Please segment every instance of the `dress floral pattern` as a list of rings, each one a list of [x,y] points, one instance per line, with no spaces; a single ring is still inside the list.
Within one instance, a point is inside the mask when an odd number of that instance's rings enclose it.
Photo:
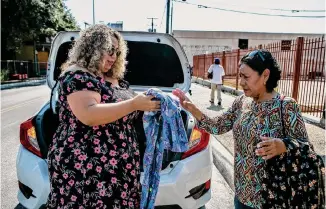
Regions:
[[[235,100],[231,108],[222,115],[212,119],[204,115],[198,126],[213,134],[222,134],[232,130],[235,142],[234,170],[235,174],[234,180],[235,190],[235,194],[240,201],[247,206],[254,208],[318,208],[324,205],[323,198],[325,198],[323,181],[321,177],[325,175],[325,171],[323,161],[319,160],[313,150],[313,146],[308,140],[308,136],[305,127],[304,121],[296,101],[290,98],[281,99],[281,95],[278,94],[271,100],[259,103],[254,102],[253,99],[246,97],[242,95]],[[287,147],[287,152],[281,155],[266,161],[260,157],[255,155],[255,151],[257,144],[261,141],[260,136],[263,136],[283,139]],[[281,110],[283,117],[281,118]],[[285,129],[285,137],[283,134]]]
[[[120,87],[115,87],[99,77],[95,77],[86,72],[80,71],[66,73],[60,77],[59,98],[59,124],[48,153],[48,162],[51,185],[51,189],[47,204],[47,208],[73,208],[84,209],[82,208],[132,209],[139,208],[140,200],[140,171],[139,167],[140,161],[138,145],[136,137],[136,132],[132,124],[137,116],[137,112],[134,112],[114,122],[103,125],[90,127],[80,122],[73,114],[67,102],[67,96],[73,92],[86,90],[98,92],[101,96],[101,103],[113,103],[122,101],[133,97],[134,93],[129,87],[128,83],[124,81],[119,81]]]

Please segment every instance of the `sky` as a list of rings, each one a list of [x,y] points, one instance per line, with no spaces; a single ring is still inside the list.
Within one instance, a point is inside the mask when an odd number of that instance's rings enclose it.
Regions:
[[[173,9],[172,24],[173,30],[219,31],[238,31],[288,33],[311,33],[315,34],[326,33],[325,28],[326,18],[309,18],[266,16],[247,14],[225,11],[221,11],[217,9],[205,8],[199,8],[198,5],[217,8],[274,15],[288,15],[292,16],[296,15],[305,16],[325,16],[325,4],[325,0],[248,0],[186,0],[184,4],[181,0],[175,0],[173,3]],[[153,21],[157,32],[165,32],[166,24],[166,0],[94,0],[95,10],[95,23],[123,21],[123,30],[134,31],[147,31],[151,26],[151,20],[147,18],[158,18]],[[65,0],[65,4],[71,11],[73,15],[82,29],[85,27],[84,22],[92,24],[93,20],[93,0]],[[321,12],[305,12],[301,10],[324,10]],[[301,12],[281,11],[278,9],[287,10],[298,10]]]

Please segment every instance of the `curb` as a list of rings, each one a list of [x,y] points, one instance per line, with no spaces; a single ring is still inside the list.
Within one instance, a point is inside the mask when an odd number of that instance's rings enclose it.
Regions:
[[[309,117],[308,117],[304,115],[303,116],[303,117],[306,123],[310,123],[309,124],[317,126],[323,129],[325,129],[325,119],[321,119],[319,120]]]
[[[238,96],[242,95],[243,93],[243,91],[241,90],[237,90],[234,88],[228,86],[224,86],[224,84],[222,87],[222,91],[227,92],[233,95]],[[195,83],[200,84],[204,86],[206,86],[210,88],[211,85],[210,81],[195,77],[192,77],[192,83]]]
[[[34,86],[42,85],[46,83],[46,79],[40,79],[42,80],[28,81],[24,82],[20,82],[8,84],[1,84],[0,86],[0,90],[3,90],[10,89],[23,87]]]
[[[302,115],[306,123],[308,123],[319,127],[325,129],[325,125],[323,120],[319,120],[308,117],[304,115]],[[237,96],[239,96],[243,94],[243,91],[241,90],[236,90],[235,88],[227,86],[222,86],[222,91]],[[204,86],[206,86],[210,88],[211,84],[210,81],[202,79],[203,78],[193,77],[192,78],[192,82],[195,83],[200,84]]]
[[[219,136],[213,135],[211,136],[215,139],[210,141],[212,147],[213,161],[214,164],[225,180],[231,189],[235,192],[234,181],[234,157],[230,151],[221,143],[219,142],[218,137]]]

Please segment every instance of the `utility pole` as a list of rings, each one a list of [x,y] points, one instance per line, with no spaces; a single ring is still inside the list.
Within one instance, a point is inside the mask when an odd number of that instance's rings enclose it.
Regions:
[[[93,26],[95,23],[95,5],[94,0],[93,1]]]
[[[166,5],[167,9],[166,18],[166,33],[170,34],[169,33],[171,32],[172,34],[172,26],[173,18],[172,20],[173,16],[172,18],[173,12],[173,1],[175,0],[167,0],[167,4]],[[186,2],[186,0],[181,0],[184,2]],[[170,24],[171,22],[171,26]]]
[[[167,0],[167,4],[166,7],[167,5],[166,20],[166,33],[169,34],[170,26],[170,14],[171,0]]]
[[[172,28],[173,22],[173,1],[175,0],[167,0],[167,4],[166,7],[167,5],[166,21],[166,33],[172,33],[173,31],[173,26]],[[186,0],[181,0],[184,2],[186,2]]]
[[[154,29],[154,19],[158,19],[157,18],[151,17],[152,18],[148,18],[146,19],[151,19],[151,32],[155,32]]]
[[[170,32],[172,35],[173,31],[173,0],[172,0],[171,5],[171,12],[170,16],[171,20]]]

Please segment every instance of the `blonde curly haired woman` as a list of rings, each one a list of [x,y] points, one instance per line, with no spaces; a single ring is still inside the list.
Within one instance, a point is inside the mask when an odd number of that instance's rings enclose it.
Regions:
[[[75,43],[69,54],[68,60],[63,67],[63,71],[59,79],[59,117],[60,123],[54,136],[48,156],[48,160],[51,189],[46,208],[139,208],[140,194],[140,171],[139,167],[140,161],[136,132],[132,124],[137,115],[137,111],[154,111],[160,109],[160,102],[152,101],[152,97],[141,94],[137,95],[129,88],[129,84],[123,80],[127,47],[121,35],[117,32],[104,25],[93,25],[80,33],[80,37]]]

